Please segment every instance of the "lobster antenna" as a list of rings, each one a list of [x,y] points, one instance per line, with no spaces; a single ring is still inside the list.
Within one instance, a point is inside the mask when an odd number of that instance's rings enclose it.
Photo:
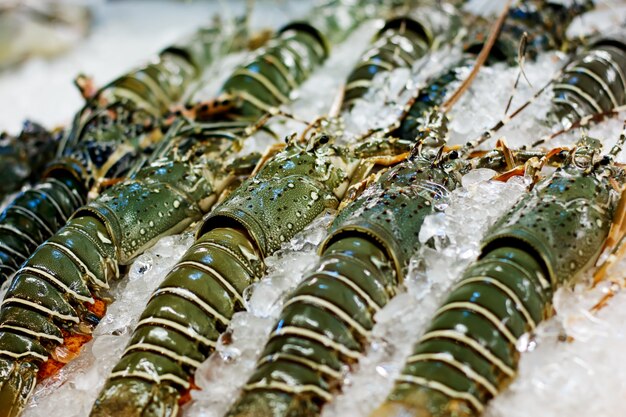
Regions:
[[[464,147],[463,153],[467,153],[487,140],[493,137],[495,133],[507,124],[518,115],[537,100],[561,75],[564,71],[565,67],[569,64],[569,60],[562,68],[557,71],[553,78],[551,78],[548,82],[535,92],[531,98],[521,105],[511,113],[496,123],[488,130],[487,130],[476,139],[467,143]]]
[[[512,91],[505,109],[503,114],[506,116],[509,110],[518,87],[522,75],[528,84],[532,89],[532,85],[527,77],[524,70],[525,56],[527,47],[528,37],[528,33],[524,32],[520,40],[520,45],[519,43],[517,62],[518,60],[519,70],[516,79],[513,86]]]
[[[507,1],[502,11],[492,29],[487,40],[477,58],[473,68],[469,75],[449,99],[442,105],[441,110],[442,112],[447,113],[449,110],[460,98],[467,90],[477,75],[480,69],[487,59],[496,41],[499,36],[504,23],[508,15],[511,3],[511,0],[507,0]]]

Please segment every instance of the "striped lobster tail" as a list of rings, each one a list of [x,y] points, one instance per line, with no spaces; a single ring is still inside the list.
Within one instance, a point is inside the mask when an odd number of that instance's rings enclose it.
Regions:
[[[328,52],[325,45],[323,36],[312,26],[303,23],[294,26],[290,25],[284,28],[278,37],[270,41],[263,53],[247,65],[236,70],[223,86],[222,91],[227,96],[231,96],[240,101],[237,107],[237,116],[254,120],[266,113],[272,113],[275,109],[291,100],[290,94],[308,77],[315,67],[326,59]]]
[[[68,338],[89,338],[88,328],[81,323],[97,324],[103,313],[101,309],[102,303],[96,298],[99,291],[108,288],[108,282],[118,277],[115,249],[110,235],[103,223],[91,217],[82,217],[71,220],[56,234],[37,249],[23,268],[15,275],[0,307],[0,373],[3,377],[0,383],[0,417],[13,417],[19,415],[37,380],[37,374],[44,376],[65,361],[63,352],[54,349],[61,345],[70,345]],[[49,267],[52,259],[54,263],[54,268]]]
[[[344,110],[349,109],[355,100],[362,97],[369,89],[375,76],[382,72],[390,72],[399,68],[411,68],[416,61],[432,49],[437,47],[442,41],[446,41],[455,36],[460,24],[459,19],[454,8],[441,7],[425,7],[416,9],[412,14],[415,18],[404,16],[389,20],[378,34],[373,46],[363,55],[360,62],[348,77],[346,84],[342,106]]]
[[[336,241],[326,248],[320,262],[320,268],[305,279],[285,302],[281,315],[257,364],[256,370],[244,388],[244,393],[227,414],[232,417],[272,417],[298,415],[319,415],[323,404],[330,400],[333,394],[341,384],[346,365],[354,364],[360,357],[368,344],[370,333],[374,323],[374,314],[382,308],[394,294],[396,278],[387,255],[374,242],[362,237],[350,237]]]
[[[263,266],[258,248],[243,229],[225,227],[211,230],[200,238],[170,272],[149,301],[138,323],[131,340],[120,361],[114,369],[92,411],[91,416],[140,415],[142,410],[149,406],[157,406],[160,410],[151,410],[151,415],[176,416],[180,393],[190,388],[196,368],[205,360],[215,347],[219,336],[226,328],[235,312],[243,309],[243,290],[262,276]]]
[[[348,109],[355,100],[362,97],[369,89],[376,74],[383,72],[390,72],[398,68],[410,68],[413,63],[430,49],[430,40],[423,27],[418,22],[405,17],[389,21],[378,34],[378,38],[374,45],[362,56],[361,61],[348,77],[344,94],[343,109]]]
[[[517,340],[526,332],[534,330],[536,324],[547,318],[551,304],[552,289],[542,264],[524,250],[513,247],[499,247],[485,255],[468,269],[452,290],[447,299],[435,314],[430,326],[421,338],[407,361],[385,406],[377,411],[376,416],[391,416],[403,409],[411,409],[411,416],[428,415],[435,417],[444,416],[473,416],[481,414],[486,403],[507,385],[515,375],[520,355],[516,347]]]
[[[553,86],[554,95],[552,117],[567,125],[578,121],[589,115],[598,114],[606,114],[626,104],[626,40],[619,37],[602,39],[597,42],[588,50],[579,55],[567,65],[560,78],[556,80]]]
[[[0,216],[0,284],[9,278],[41,243],[50,237],[65,224],[73,212],[79,207],[85,203],[86,192],[83,181],[72,175],[59,175],[49,177],[34,187],[19,194]]]

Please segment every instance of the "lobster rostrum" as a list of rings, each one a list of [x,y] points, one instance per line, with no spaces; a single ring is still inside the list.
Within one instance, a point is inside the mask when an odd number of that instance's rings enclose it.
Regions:
[[[17,196],[0,215],[0,281],[6,280],[32,253],[35,248],[65,225],[70,215],[87,201],[90,189],[98,190],[113,180],[122,178],[140,167],[144,160],[143,154],[163,137],[157,118],[165,114],[169,105],[181,99],[188,87],[218,55],[226,52],[234,41],[237,48],[243,33],[237,33],[233,42],[225,38],[229,28],[220,26],[201,29],[188,43],[170,47],[163,51],[156,62],[119,78],[98,91],[75,116],[73,124],[56,149],[57,157],[48,166],[39,182],[32,188]]]
[[[66,225],[35,251],[13,278],[5,299],[0,306],[0,416],[16,416],[21,412],[38,378],[46,376],[72,357],[60,354],[77,340],[88,340],[91,329],[103,315],[106,304],[102,299],[112,279],[119,277],[120,266],[128,263],[161,236],[179,232],[206,213],[230,177],[223,169],[222,162],[246,134],[251,124],[245,121],[215,120],[209,123],[175,123],[152,162],[127,180],[109,188],[88,205],[76,211]],[[297,79],[302,73],[307,74],[325,58],[325,50],[320,48],[322,36],[310,25],[302,24],[282,31],[275,46],[269,48],[289,49],[292,59],[281,68],[272,67],[236,83],[228,79],[225,90],[238,103],[245,103],[237,97],[263,97],[271,83],[270,78],[282,76]],[[253,60],[260,63],[270,60],[272,52],[260,51]],[[242,104],[234,109],[251,116],[253,109]],[[263,110],[256,109],[259,118]]]
[[[420,416],[475,416],[481,414],[486,403],[497,394],[514,378],[519,359],[516,343],[520,337],[551,315],[551,301],[553,290],[574,282],[579,274],[596,259],[607,237],[618,206],[621,190],[616,190],[616,184],[624,184],[624,170],[613,163],[613,159],[620,152],[626,137],[623,133],[619,142],[605,157],[599,154],[601,146],[598,140],[585,138],[570,152],[564,165],[548,178],[542,180],[490,229],[482,243],[481,255],[464,273],[435,315],[430,325],[415,346],[388,399],[373,415],[378,417],[395,415]]]
[[[347,187],[350,174],[355,171],[360,161],[347,155],[344,149],[334,145],[334,136],[316,133],[304,144],[292,137],[285,148],[262,165],[256,175],[246,181],[223,202],[213,210],[198,232],[196,242],[167,276],[149,301],[122,359],[115,368],[92,411],[93,416],[116,415],[139,415],[147,404],[172,413],[182,392],[190,388],[195,368],[211,353],[221,332],[225,329],[233,314],[243,308],[243,290],[264,275],[264,258],[279,249],[282,243],[290,239],[326,209],[336,208]],[[129,397],[138,391],[151,393],[148,398],[137,401]],[[175,315],[169,314],[175,310],[184,313]]]

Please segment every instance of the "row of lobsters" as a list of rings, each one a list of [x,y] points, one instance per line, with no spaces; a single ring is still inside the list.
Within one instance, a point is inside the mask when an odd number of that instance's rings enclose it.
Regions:
[[[549,82],[555,96],[545,123],[568,131],[616,114],[626,103],[626,38],[622,33],[582,40],[566,39],[566,29],[574,19],[595,6],[591,0],[568,3],[527,0],[506,8],[495,24],[462,11],[463,1],[332,0],[313,8],[306,17],[259,36],[249,33],[247,16],[229,25],[220,20],[161,52],[156,59],[96,90],[86,77],[76,80],[86,100],[65,132],[50,132],[31,124],[17,137],[4,137],[0,143],[3,178],[14,178],[0,190],[5,195],[29,182],[31,187],[11,198],[0,217],[0,280],[10,282],[0,308],[0,417],[20,416],[38,381],[50,377],[79,352],[106,313],[110,287],[125,275],[126,266],[162,238],[196,226],[195,241],[151,295],[127,346],[93,406],[91,416],[176,416],[194,388],[194,372],[214,350],[234,314],[244,309],[244,289],[265,277],[266,259],[329,208],[339,211],[319,249],[319,263],[286,298],[279,318],[244,389],[228,412],[228,416],[314,416],[341,391],[346,371],[357,365],[369,345],[377,313],[402,289],[409,261],[420,249],[419,233],[424,221],[470,170],[486,167],[498,171],[498,181],[522,174],[534,178],[525,195],[487,231],[479,258],[466,269],[415,346],[386,401],[372,414],[376,416],[476,416],[515,376],[520,358],[515,343],[552,314],[552,292],[573,280],[598,258],[601,250],[618,256],[623,233],[624,204],[620,204],[626,173],[615,161],[626,139],[623,134],[611,150],[603,153],[601,141],[584,136],[568,149],[510,149],[501,141],[494,150],[477,151],[511,116],[463,146],[447,146],[448,113],[482,65],[515,64],[550,49],[570,54],[568,63]],[[244,144],[279,117],[290,117],[283,109],[303,83],[361,23],[374,18],[386,21],[346,80],[338,111],[311,121],[303,133],[273,144],[264,154],[241,154]],[[347,139],[341,130],[342,118],[372,89],[376,75],[412,67],[436,50],[452,45],[463,47],[459,57],[412,92],[393,123]],[[206,72],[227,54],[254,48],[251,58],[232,72],[213,100],[189,103],[187,94],[206,79]],[[545,165],[557,167],[549,176],[540,172]]]

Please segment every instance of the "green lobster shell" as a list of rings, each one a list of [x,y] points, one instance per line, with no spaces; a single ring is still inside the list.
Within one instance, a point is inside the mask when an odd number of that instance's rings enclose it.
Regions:
[[[301,230],[327,208],[337,208],[339,202],[335,192],[346,180],[346,174],[341,168],[346,162],[333,146],[314,140],[312,147],[308,148],[296,143],[289,144],[287,148],[266,164],[254,177],[247,180],[208,216],[198,233],[199,236],[212,228],[230,220],[243,225],[250,235],[257,243],[262,253],[267,256],[279,249],[282,243],[290,239],[296,232]],[[328,141],[328,136],[321,135],[322,142]]]
[[[416,345],[386,402],[374,415],[383,416],[398,412],[413,416],[426,414],[435,417],[480,415],[486,403],[497,394],[514,378],[519,360],[516,343],[523,334],[536,328],[537,324],[551,315],[551,300],[554,289],[571,283],[595,260],[608,235],[620,198],[611,181],[624,182],[624,172],[612,163],[610,157],[598,158],[595,153],[598,148],[598,141],[584,139],[581,146],[570,155],[565,166],[540,182],[491,228],[484,239],[480,258],[469,266],[436,313],[429,327]]]
[[[389,170],[382,175],[370,189],[345,209],[340,212],[330,229],[329,234],[320,247],[319,252],[323,253],[329,245],[345,236],[361,235],[373,241],[384,250],[393,263],[398,276],[402,280],[410,257],[419,249],[419,227],[407,227],[407,225],[417,226],[422,224],[424,217],[432,213],[436,205],[444,201],[449,191],[459,186],[462,173],[459,167],[435,169],[431,160],[421,158],[414,161],[409,161]]]
[[[208,206],[205,201],[213,195],[214,187],[203,174],[203,168],[181,161],[171,161],[141,170],[136,177],[106,191],[98,198],[75,212],[73,217],[92,216],[99,218],[109,229],[109,235],[117,240],[116,245],[119,251],[117,258],[120,263],[125,264],[150,247],[161,237],[181,232],[195,219],[199,219]]]
[[[580,175],[578,167],[566,167],[557,171],[550,180],[539,183],[509,212],[494,225],[487,234],[482,245],[482,252],[487,253],[491,248],[506,245],[526,247],[540,257],[548,272],[548,276],[555,287],[571,281],[573,274],[584,269],[587,264],[595,259],[609,231],[618,196],[615,190],[609,186],[608,179],[594,174]]]

